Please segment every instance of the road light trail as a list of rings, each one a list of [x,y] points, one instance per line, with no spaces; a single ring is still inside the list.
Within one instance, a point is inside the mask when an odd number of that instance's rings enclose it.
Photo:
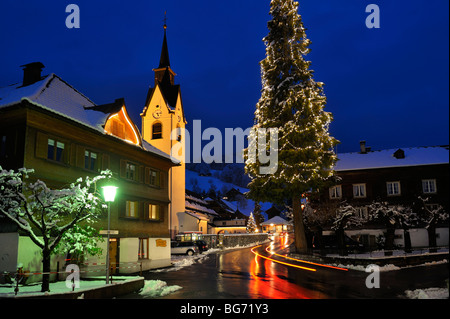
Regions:
[[[308,261],[290,257],[279,254],[269,251],[267,250],[271,247],[268,246],[266,249],[266,252],[270,253],[270,254],[278,256],[284,258],[297,261],[300,262],[318,266],[323,267],[335,269],[344,271],[348,271],[348,269],[346,268],[337,267],[329,265],[321,264]]]
[[[290,263],[279,261],[272,258],[267,257],[260,254],[255,251],[255,249],[262,246],[263,245],[258,245],[260,246],[253,247],[251,250],[251,252],[257,256],[271,261],[277,263],[282,264],[288,266],[297,268],[314,272],[316,271],[316,269],[305,267],[297,265]]]

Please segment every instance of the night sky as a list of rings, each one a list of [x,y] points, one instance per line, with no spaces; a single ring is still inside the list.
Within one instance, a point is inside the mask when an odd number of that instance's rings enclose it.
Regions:
[[[167,11],[167,36],[172,69],[177,73],[176,82],[181,85],[184,107],[189,125],[195,119],[202,119],[202,128],[246,128],[252,125],[255,106],[260,96],[261,84],[259,63],[265,56],[265,47],[262,38],[268,34],[269,0],[248,0],[94,1],[81,0],[61,1],[24,1],[2,0],[0,4],[0,36],[1,40],[0,87],[21,81],[23,72],[19,65],[39,61],[46,66],[42,74],[55,73],[98,104],[109,103],[123,96],[135,123],[140,127],[140,113],[143,109],[148,87],[154,85],[154,75],[152,69],[158,67],[163,37],[164,12]],[[449,144],[449,0],[300,0],[299,12],[302,16],[308,38],[312,41],[311,52],[307,57],[312,63],[316,81],[324,82],[328,102],[325,110],[333,113],[334,121],[331,126],[331,134],[341,141],[337,152],[359,151],[359,140],[367,140],[367,145],[376,150],[390,148]],[[381,29],[368,29],[365,24],[366,6],[371,3],[377,4],[381,11]],[[66,6],[72,2],[80,6],[80,29],[66,29]]]

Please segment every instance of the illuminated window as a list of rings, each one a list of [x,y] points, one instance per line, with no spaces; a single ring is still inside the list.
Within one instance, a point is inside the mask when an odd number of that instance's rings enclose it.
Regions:
[[[162,137],[162,124],[158,122],[156,123],[154,123],[152,127],[152,139],[161,139]]]
[[[62,142],[52,139],[49,138],[48,141],[47,155],[47,159],[56,160],[54,161],[62,162],[63,160],[64,152],[65,148],[65,144]]]
[[[138,210],[139,202],[135,201],[126,201],[126,212],[125,216],[127,217],[134,218],[138,218]]]
[[[436,184],[436,180],[434,179],[430,179],[428,180],[422,180],[422,185],[423,193],[436,193],[437,191]]]
[[[397,196],[401,194],[400,182],[396,181],[397,182],[387,182],[387,195],[390,196]]]
[[[85,163],[84,168],[90,170],[96,170],[98,161],[98,155],[97,153],[86,150],[85,151]]]
[[[353,184],[353,194],[354,198],[365,198],[366,196],[366,184]]]
[[[342,189],[341,185],[337,185],[329,188],[329,193],[330,199],[337,199],[342,197]]]
[[[148,210],[149,210],[148,215],[148,219],[153,220],[160,220],[160,213],[161,209],[160,205],[150,204],[149,203]]]
[[[147,238],[139,238],[138,257],[140,259],[148,259],[148,255],[149,239]]]

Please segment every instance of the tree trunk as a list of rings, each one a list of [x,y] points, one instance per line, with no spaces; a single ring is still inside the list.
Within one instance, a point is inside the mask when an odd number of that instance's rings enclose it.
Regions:
[[[308,247],[305,232],[303,221],[303,215],[301,207],[301,196],[294,196],[292,200],[293,210],[293,218],[294,226],[295,242],[296,252],[299,253],[303,253],[303,254],[308,252]]]
[[[393,254],[394,245],[395,233],[395,227],[389,222],[385,225],[387,226],[387,230],[385,242],[385,256],[392,256]]]
[[[51,254],[49,250],[44,248],[42,252],[43,256],[43,262],[42,260],[43,266],[43,272],[44,274],[42,280],[41,292],[46,292],[50,291],[49,287],[50,279],[50,274],[47,274],[50,272],[50,268]]]
[[[347,256],[348,254],[345,238],[345,233],[344,229],[339,229],[335,231],[336,237],[337,235],[339,254],[341,256]]]
[[[406,253],[410,253],[411,251],[412,246],[411,242],[411,238],[410,234],[409,229],[404,229],[404,244],[405,248],[404,249]]]
[[[429,242],[429,251],[430,253],[437,252],[436,246],[437,248],[436,233],[436,227],[433,225],[429,225],[427,229]]]

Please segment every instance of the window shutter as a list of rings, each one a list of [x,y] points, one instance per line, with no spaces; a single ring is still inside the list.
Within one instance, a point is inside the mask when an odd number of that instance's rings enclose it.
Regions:
[[[76,167],[80,168],[84,168],[85,158],[85,149],[83,146],[77,145],[76,146]]]
[[[144,208],[143,213],[144,211],[144,219],[149,219],[149,203],[147,202],[143,202]]]
[[[120,177],[122,178],[126,178],[126,169],[127,161],[122,159],[120,161]]]
[[[145,209],[144,206],[144,202],[140,201],[138,203],[137,201],[138,207],[138,216],[136,216],[140,219],[146,219],[146,216],[144,214]]]
[[[161,171],[159,175],[160,179],[160,188],[164,188],[166,185],[166,178],[167,174],[168,173],[164,172]]]
[[[144,174],[145,170],[144,166],[139,166],[139,172],[136,180],[140,182],[141,183],[145,182],[144,181]]]
[[[164,222],[165,218],[166,205],[159,205],[159,220],[162,222]]]
[[[145,175],[144,180],[145,184],[149,184],[150,182],[150,169],[149,167],[145,167]]]
[[[110,168],[110,156],[106,154],[102,154],[102,170],[105,170]]]
[[[37,132],[36,139],[35,151],[35,155],[38,159],[39,158],[47,159],[48,151],[48,137],[46,134],[39,132]]]

